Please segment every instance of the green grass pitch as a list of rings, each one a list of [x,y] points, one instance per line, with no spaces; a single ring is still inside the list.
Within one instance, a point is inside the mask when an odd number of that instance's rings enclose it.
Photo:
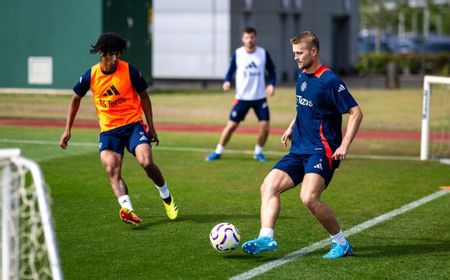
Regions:
[[[205,149],[212,149],[217,141],[218,134],[159,132],[161,146],[154,149],[155,160],[162,170],[180,209],[179,219],[172,222],[167,219],[157,191],[131,156],[125,156],[123,174],[128,185],[135,209],[143,221],[139,228],[134,228],[120,221],[118,213],[119,208],[98,157],[97,146],[97,130],[73,129],[72,145],[64,152],[57,144],[62,128],[33,128],[0,126],[0,148],[20,147],[24,156],[38,161],[45,175],[52,198],[52,209],[63,271],[66,279],[227,279],[328,237],[326,232],[299,202],[299,187],[282,194],[282,208],[275,232],[280,248],[274,253],[251,256],[244,254],[240,248],[228,254],[218,253],[209,246],[209,230],[217,223],[227,221],[237,225],[243,241],[257,236],[259,228],[259,187],[264,177],[280,156],[271,154],[267,163],[258,163],[245,153],[227,154],[218,162],[204,162]],[[258,276],[259,279],[448,279],[450,275],[448,264],[450,257],[450,195],[446,195],[400,216],[350,237],[354,250],[354,256],[334,261],[325,260],[321,258],[328,248],[319,250]],[[439,186],[450,184],[449,167],[433,162],[350,159],[343,162],[323,198],[335,211],[344,230],[435,192]],[[255,137],[250,135],[234,135],[230,148],[241,150],[252,149]],[[284,151],[272,136],[267,149],[280,153]]]

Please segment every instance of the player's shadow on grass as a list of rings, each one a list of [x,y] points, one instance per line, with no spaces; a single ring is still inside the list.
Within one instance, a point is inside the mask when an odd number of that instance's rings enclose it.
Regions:
[[[180,217],[180,221],[188,221],[198,223],[209,223],[207,224],[213,223],[228,222],[233,223],[233,221],[240,219],[246,219],[255,220],[255,222],[259,222],[260,217],[258,213],[250,215],[242,214],[231,215],[227,214],[190,214],[184,215]]]
[[[256,224],[260,222],[260,217],[258,213],[250,215],[242,214],[231,215],[223,214],[183,214],[179,216],[176,220],[171,221],[167,219],[168,218],[163,216],[147,215],[141,216],[143,222],[137,227],[133,229],[138,230],[144,230],[153,227],[161,225],[165,225],[168,223],[172,223],[191,222],[201,224],[206,224],[210,225],[215,224],[222,222],[228,222],[232,223],[238,220],[254,220]],[[283,219],[296,219],[296,217],[283,217]]]
[[[383,258],[391,256],[421,255],[425,254],[449,252],[450,250],[450,243],[446,240],[430,240],[429,239],[430,243],[417,243],[397,245],[362,246],[355,246],[354,251],[354,256],[362,258]]]
[[[279,258],[282,256],[276,255],[272,253],[264,253],[256,255],[252,255],[244,253],[239,253],[237,254],[233,252],[230,253],[230,254],[222,256],[226,259],[235,260],[252,260],[258,263],[261,262],[261,263],[265,263]],[[240,248],[239,248],[235,250],[240,250]]]

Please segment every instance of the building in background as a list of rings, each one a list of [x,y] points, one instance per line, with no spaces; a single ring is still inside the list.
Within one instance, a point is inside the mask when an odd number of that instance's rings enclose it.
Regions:
[[[152,71],[154,81],[189,80],[222,80],[225,74],[231,54],[235,48],[241,46],[241,30],[247,26],[255,27],[258,32],[258,42],[269,51],[276,65],[279,82],[293,82],[297,68],[293,56],[289,39],[301,31],[309,30],[317,33],[321,41],[321,58],[324,63],[340,73],[350,73],[358,61],[358,15],[359,5],[357,0],[337,0],[333,1],[319,0],[200,0],[193,1],[176,0],[153,0],[153,58]]]
[[[116,31],[128,42],[130,49],[125,52],[123,58],[129,61],[139,68],[147,80],[151,80],[151,39],[149,29],[149,24],[151,13],[151,0],[89,0],[67,1],[45,0],[36,1],[20,0],[1,0],[0,5],[0,53],[2,65],[0,69],[0,88],[37,88],[70,89],[81,75],[85,71],[93,64],[99,61],[98,55],[89,55],[90,44],[94,44],[101,33],[108,31]]]
[[[2,65],[0,69],[0,88],[70,89],[79,76],[98,60],[97,56],[88,54],[91,46],[102,32],[115,31],[127,40],[130,48],[124,53],[123,58],[136,66],[148,82],[183,80],[204,81],[218,81],[223,79],[232,51],[241,45],[241,31],[246,26],[254,26],[258,31],[259,43],[269,50],[276,65],[279,81],[293,82],[296,70],[289,39],[300,31],[311,30],[320,36],[322,61],[339,73],[349,73],[357,63],[358,0],[215,0],[90,0],[68,1],[44,0],[37,1],[19,0],[1,0],[0,5],[0,50]]]

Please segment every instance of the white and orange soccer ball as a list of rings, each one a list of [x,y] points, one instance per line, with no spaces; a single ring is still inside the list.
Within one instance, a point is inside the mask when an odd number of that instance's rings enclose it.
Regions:
[[[215,225],[211,231],[209,237],[211,246],[217,251],[222,252],[228,252],[233,250],[239,246],[240,242],[240,233],[236,226],[230,223],[220,223]]]

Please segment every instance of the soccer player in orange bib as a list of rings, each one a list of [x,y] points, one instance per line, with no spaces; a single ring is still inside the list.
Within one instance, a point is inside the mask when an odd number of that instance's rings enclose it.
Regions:
[[[74,92],[69,105],[65,130],[60,139],[59,144],[61,148],[66,149],[71,136],[71,130],[82,99],[90,89],[92,93],[101,131],[99,139],[99,147],[100,159],[107,173],[114,194],[117,198],[121,208],[119,213],[122,220],[126,223],[137,225],[141,223],[140,217],[135,214],[128,192],[128,188],[121,174],[122,161],[125,147],[136,159],[159,191],[167,215],[170,220],[176,219],[178,215],[178,208],[170,192],[166,182],[159,168],[153,161],[151,142],[159,143],[158,137],[154,127],[151,101],[147,93],[148,86],[138,70],[132,65],[120,59],[120,55],[126,48],[126,41],[113,32],[101,34],[96,44],[91,47],[90,54],[100,54],[100,62],[94,65],[81,76],[80,80],[73,88]],[[147,124],[146,126],[143,121],[143,114]]]

